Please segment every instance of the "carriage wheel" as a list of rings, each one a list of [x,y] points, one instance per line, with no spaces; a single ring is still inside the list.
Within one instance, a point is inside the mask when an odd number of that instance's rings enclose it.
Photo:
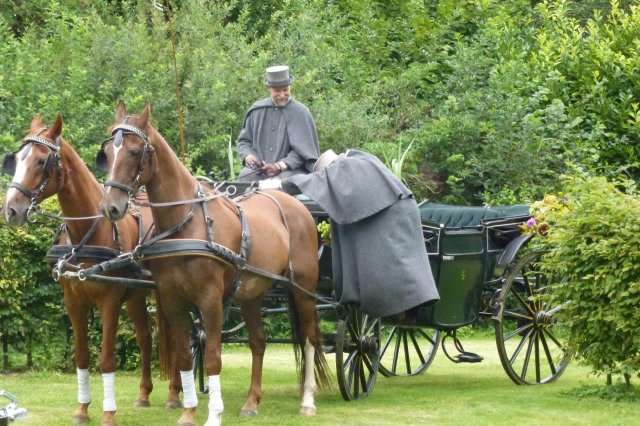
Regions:
[[[497,346],[502,365],[510,379],[520,385],[542,384],[552,382],[561,375],[569,363],[571,356],[565,342],[568,335],[560,317],[563,304],[552,306],[544,296],[551,290],[552,278],[539,270],[540,252],[531,252],[524,256],[507,275],[500,294],[500,304],[498,312],[494,317]]]
[[[435,357],[440,339],[440,331],[433,329],[413,328],[398,326],[384,326],[381,331],[383,345],[381,349],[379,370],[385,377],[398,376],[412,376],[421,374],[429,368]]]
[[[348,306],[346,316],[339,320],[336,335],[336,368],[338,381],[343,400],[359,400],[365,398],[372,390],[376,380],[379,364],[380,320],[363,313],[357,308],[353,306]]]
[[[205,384],[205,377],[203,360],[204,356],[205,342],[205,335],[203,327],[201,314],[199,312],[191,314],[191,336],[190,336],[192,360],[193,373],[198,385],[198,388],[201,393],[208,393],[208,388]]]

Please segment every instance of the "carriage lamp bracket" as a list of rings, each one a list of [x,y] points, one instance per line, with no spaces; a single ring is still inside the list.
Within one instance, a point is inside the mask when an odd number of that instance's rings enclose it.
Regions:
[[[3,389],[0,389],[0,396],[3,396],[11,401],[10,403],[3,408],[0,408],[0,418],[5,417],[12,421],[15,420],[22,419],[27,417],[27,410],[23,408],[18,407],[18,399],[14,395]]]

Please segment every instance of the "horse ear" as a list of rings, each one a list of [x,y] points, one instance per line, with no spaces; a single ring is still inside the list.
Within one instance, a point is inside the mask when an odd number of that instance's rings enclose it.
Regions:
[[[142,112],[139,117],[139,127],[143,129],[146,129],[147,125],[149,124],[151,119],[150,102],[147,100],[146,104],[143,111]]]
[[[124,121],[126,114],[126,107],[125,103],[121,98],[118,102],[116,110],[116,122],[120,122]]]
[[[32,131],[36,131],[42,128],[43,126],[43,122],[42,118],[39,114],[35,113],[30,125]]]
[[[63,120],[62,115],[58,114],[58,115],[51,131],[53,139],[57,139],[62,133],[63,127]]]

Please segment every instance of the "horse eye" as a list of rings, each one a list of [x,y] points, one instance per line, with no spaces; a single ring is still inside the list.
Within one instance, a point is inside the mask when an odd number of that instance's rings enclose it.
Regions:
[[[46,160],[44,159],[38,159],[37,164],[39,166],[44,166]]]
[[[137,158],[140,152],[139,150],[133,150],[129,152],[129,154],[130,156],[135,158],[136,156]]]

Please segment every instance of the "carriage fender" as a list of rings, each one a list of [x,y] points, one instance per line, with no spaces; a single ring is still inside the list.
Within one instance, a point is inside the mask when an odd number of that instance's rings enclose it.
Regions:
[[[500,256],[497,262],[496,267],[500,268],[504,267],[513,261],[520,249],[532,239],[534,235],[532,234],[530,235],[521,235],[515,238],[509,242]]]

